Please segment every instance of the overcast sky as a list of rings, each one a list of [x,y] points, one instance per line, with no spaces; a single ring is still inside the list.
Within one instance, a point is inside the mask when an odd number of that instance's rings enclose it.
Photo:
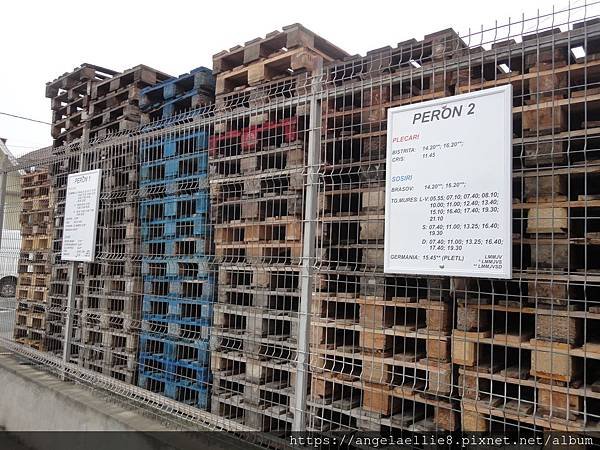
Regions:
[[[478,0],[384,1],[329,1],[325,0],[281,1],[147,1],[106,0],[95,2],[58,0],[38,1],[21,0],[16,2],[3,1],[0,7],[0,111],[51,122],[50,100],[45,98],[45,83],[85,62],[121,71],[139,64],[145,64],[172,75],[178,75],[201,65],[211,67],[213,54],[293,23],[298,22],[352,54],[365,54],[368,50],[390,45],[412,38],[422,39],[423,35],[450,27],[463,34],[485,27],[508,23],[508,18],[535,17],[539,8],[541,13],[551,12],[554,3],[559,10],[570,4],[566,0],[506,0],[490,2]],[[6,137],[9,148],[18,156],[51,143],[50,126],[0,116],[0,137]],[[580,6],[594,0],[571,0],[571,5]]]

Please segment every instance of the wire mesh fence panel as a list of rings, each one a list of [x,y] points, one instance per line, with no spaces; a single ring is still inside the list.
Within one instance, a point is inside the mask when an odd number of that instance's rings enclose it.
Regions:
[[[594,102],[597,5],[590,4],[461,36],[450,29],[428,35],[421,41],[408,41],[327,67],[324,74],[317,257],[311,316],[311,355],[310,428],[322,432],[356,430],[396,434],[430,431],[574,431],[594,428],[599,416],[593,386],[596,377],[594,317],[595,312],[594,247]],[[386,181],[387,109],[508,84],[513,86],[513,275],[510,281],[446,277],[409,277],[383,273]],[[464,215],[468,208],[486,209],[488,200],[473,198],[441,206],[446,226],[471,227],[473,239],[456,243],[434,230],[436,249],[447,256],[485,236],[484,223],[472,222]],[[431,150],[407,140],[405,151],[420,154]],[[473,168],[448,168],[449,177]]]
[[[17,161],[4,161],[0,181],[4,207],[0,275],[0,345],[66,377],[148,409],[180,426],[222,429],[235,432],[264,431],[253,439],[282,447],[293,430],[323,435],[339,431],[369,431],[394,436],[442,431],[539,433],[594,430],[600,420],[598,378],[599,338],[594,321],[600,320],[598,263],[600,191],[597,185],[600,26],[597,3],[578,3],[567,9],[459,36],[451,28],[369,53],[364,57],[351,56],[297,24],[214,57],[214,71],[199,68],[174,79],[142,65],[120,74],[87,64],[47,85],[54,112],[53,147]],[[398,275],[384,272],[384,250],[388,108],[512,84],[512,279]],[[68,175],[95,169],[102,170],[94,262],[73,262],[62,258]],[[483,222],[465,217],[466,208],[494,208],[493,199],[473,196],[440,206],[443,224],[473,230],[466,242],[449,242],[441,228],[433,231],[437,253],[451,255],[487,236]],[[407,143],[406,153],[431,153],[416,143]],[[448,168],[449,177],[473,167]]]

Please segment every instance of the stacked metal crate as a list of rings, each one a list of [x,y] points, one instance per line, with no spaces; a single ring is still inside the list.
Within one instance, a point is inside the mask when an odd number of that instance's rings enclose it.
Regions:
[[[293,417],[298,304],[300,296],[300,261],[302,254],[302,228],[304,177],[308,116],[307,105],[285,101],[307,92],[307,76],[324,62],[344,57],[344,52],[303,27],[297,24],[213,56],[213,70],[217,77],[215,127],[209,143],[211,209],[218,274],[218,301],[214,307],[213,346],[211,356],[214,382],[210,408],[214,414],[240,421],[255,430],[289,431]]]
[[[141,90],[141,103],[148,136],[141,140],[140,206],[142,254],[142,272],[144,287],[138,385],[182,402],[206,409],[209,401],[209,328],[211,323],[214,287],[214,278],[209,262],[212,248],[208,204],[208,128],[182,124],[168,129],[163,128],[165,124],[179,121],[185,123],[190,108],[206,107],[214,101],[214,78],[210,69],[200,67],[191,72]]]
[[[16,294],[17,303],[16,320],[14,333],[16,341],[40,350],[44,350],[46,346],[46,321],[48,297],[48,288],[50,281],[50,266],[51,216],[50,181],[47,169],[35,169],[24,173],[21,177],[21,186],[22,210],[20,214],[21,232],[21,249],[18,268],[18,278]]]
[[[323,106],[322,150],[320,172],[323,185],[319,200],[318,247],[320,252],[312,304],[311,341],[312,388],[309,403],[311,410],[309,427],[317,431],[357,429],[382,432],[395,428],[454,430],[457,426],[456,406],[450,396],[452,389],[452,365],[450,361],[450,332],[452,328],[452,302],[443,280],[387,275],[383,273],[383,255],[387,107],[432,99],[449,95],[450,77],[426,70],[443,65],[451,50],[464,48],[464,44],[451,29],[425,36],[424,41],[400,43],[396,49],[384,48],[327,67]],[[403,70],[409,74],[402,82],[392,83],[390,72]],[[413,64],[424,68],[412,77]]]
[[[47,350],[61,355],[64,338],[63,330],[65,319],[68,289],[68,265],[60,260],[60,254],[67,180],[67,175],[78,171],[82,148],[82,143],[86,137],[84,131],[93,85],[108,79],[117,72],[92,65],[84,64],[69,73],[64,74],[46,85],[46,97],[50,98],[53,114],[52,137],[54,137],[52,151],[54,158],[49,165],[49,174],[51,183],[50,194],[53,207],[53,222],[50,233],[51,249],[51,277],[49,287],[49,304],[47,312]],[[83,274],[80,270],[77,275],[77,293],[79,300],[83,287]],[[79,321],[79,316],[75,315],[75,321]]]

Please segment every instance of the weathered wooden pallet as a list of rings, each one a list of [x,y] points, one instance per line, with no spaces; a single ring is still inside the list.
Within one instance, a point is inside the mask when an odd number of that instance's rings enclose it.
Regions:
[[[142,65],[138,65],[121,73],[113,75],[110,79],[104,80],[93,85],[90,96],[92,100],[99,99],[134,84],[140,87],[150,86],[173,77],[146,66]]]
[[[290,50],[305,47],[313,50],[328,56],[329,59],[340,59],[348,55],[347,53],[327,41],[299,24],[294,24],[283,27],[283,31],[275,31],[268,34],[263,38],[257,38],[247,42],[242,46],[237,46],[225,51],[218,53],[213,56],[213,73],[217,75],[225,71],[266,58],[285,48]]]
[[[299,289],[274,290],[267,288],[261,288],[242,286],[220,286],[218,293],[218,300],[221,304],[244,305],[277,309],[281,309],[285,311],[293,310],[293,305],[296,304],[299,294]]]
[[[262,121],[248,126],[244,121],[235,122],[238,127],[234,128],[233,122],[229,122],[231,130],[216,133],[209,138],[209,156],[212,158],[227,157],[240,155],[244,152],[256,152],[265,149],[271,150],[286,143],[288,144],[296,142],[298,138],[298,129],[302,124],[297,116],[287,118]]]

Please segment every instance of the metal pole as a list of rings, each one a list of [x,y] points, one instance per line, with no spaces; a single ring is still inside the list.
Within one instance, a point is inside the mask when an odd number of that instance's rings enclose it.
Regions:
[[[69,276],[68,293],[66,309],[66,321],[64,330],[63,361],[65,365],[69,362],[71,354],[71,343],[73,327],[74,312],[76,305],[76,299],[75,301],[78,275],[78,269],[79,263],[76,261],[72,261],[69,268]],[[83,171],[84,148],[82,148],[79,163],[79,172]],[[62,380],[65,380],[65,372],[63,368]]]
[[[309,133],[308,146],[304,220],[303,239],[303,254],[301,272],[301,293],[298,316],[298,335],[297,364],[294,417],[292,431],[304,431],[306,426],[307,391],[309,370],[310,340],[310,321],[313,280],[313,267],[315,255],[315,247],[318,194],[318,170],[320,162],[320,145],[321,101],[317,95],[321,88],[322,64],[313,73],[318,75],[313,79],[312,95],[310,99]]]
[[[0,174],[0,249],[2,245],[3,231],[4,221],[5,203],[6,193],[7,179],[7,175],[5,171],[4,173],[4,169],[2,166],[2,171]],[[4,164],[1,165],[4,166]]]
[[[0,249],[2,248],[2,244],[4,223],[5,208],[6,198],[7,174],[4,170],[5,170],[5,165],[7,158],[3,154],[2,159],[0,166],[0,209]],[[11,255],[8,248],[3,252],[6,253],[2,256],[7,259],[1,263],[6,267],[10,267],[8,260],[15,257],[15,255]],[[13,303],[15,312],[13,311],[16,315],[17,303]],[[15,298],[12,300],[16,300],[16,291],[15,294]],[[11,303],[6,304],[11,306]]]
[[[66,320],[64,334],[63,357],[63,362],[68,363],[71,355],[71,348],[70,350],[73,326],[73,322],[75,305],[75,299],[77,283],[78,262],[72,261],[69,270],[69,276],[68,293],[66,311]],[[64,378],[64,371],[63,373],[63,380]]]

